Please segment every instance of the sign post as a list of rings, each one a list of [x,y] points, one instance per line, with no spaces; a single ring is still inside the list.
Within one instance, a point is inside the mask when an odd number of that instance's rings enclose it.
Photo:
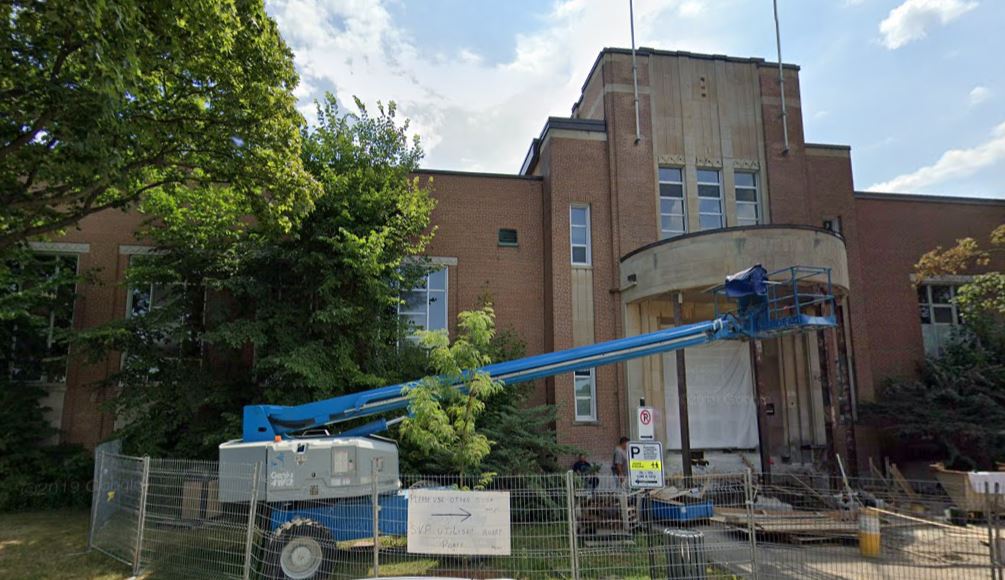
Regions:
[[[639,440],[655,440],[654,433],[655,411],[653,407],[641,406],[637,408],[637,418],[638,436]]]
[[[651,489],[664,487],[663,461],[663,451],[662,444],[657,441],[634,441],[628,443],[629,482],[630,488],[641,489]]]

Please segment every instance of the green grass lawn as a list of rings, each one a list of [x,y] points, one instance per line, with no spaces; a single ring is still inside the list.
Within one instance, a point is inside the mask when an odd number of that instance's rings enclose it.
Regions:
[[[60,511],[11,514],[0,514],[0,579],[87,579],[120,580],[131,576],[128,567],[97,552],[87,552],[87,533],[89,521],[89,511]]]
[[[45,578],[122,580],[131,576],[128,567],[98,552],[87,552],[88,511],[62,511],[0,515],[0,579]],[[499,559],[445,558],[407,554],[403,538],[382,538],[381,575],[458,575],[483,578],[504,576],[518,578],[564,579],[570,576],[563,526],[554,524],[519,524],[514,526],[513,556]],[[230,535],[219,528],[185,531],[152,526],[146,537],[144,578],[165,578],[218,577],[224,568],[215,569],[213,563],[239,558]],[[579,562],[582,578],[648,578],[649,565],[646,548],[651,537],[641,533],[631,545],[614,548],[582,549]],[[361,578],[371,574],[372,552],[366,546],[339,545],[335,578]],[[656,549],[655,567],[661,571],[666,564],[661,550]],[[710,578],[723,579],[733,577],[709,567]],[[235,560],[226,567],[226,572],[239,574],[239,561]]]

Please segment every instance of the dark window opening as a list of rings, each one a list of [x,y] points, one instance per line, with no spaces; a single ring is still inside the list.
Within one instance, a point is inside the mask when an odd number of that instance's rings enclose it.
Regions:
[[[498,244],[501,246],[518,246],[518,235],[516,229],[511,229],[503,228],[498,230]]]

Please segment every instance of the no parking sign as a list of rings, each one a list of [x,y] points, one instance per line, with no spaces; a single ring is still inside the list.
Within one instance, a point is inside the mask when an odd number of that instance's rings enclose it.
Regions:
[[[637,407],[637,416],[638,438],[641,440],[654,440],[655,411],[653,407]]]

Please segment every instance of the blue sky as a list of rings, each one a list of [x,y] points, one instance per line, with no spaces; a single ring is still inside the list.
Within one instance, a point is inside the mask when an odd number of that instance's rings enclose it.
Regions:
[[[293,52],[302,78],[298,93],[304,114],[312,118],[312,100],[331,90],[345,103],[355,94],[365,102],[395,100],[425,144],[425,167],[514,173],[548,114],[566,117],[597,54],[604,46],[629,46],[628,0],[266,0]],[[1005,198],[1005,0],[779,0],[784,60],[801,66],[802,103],[808,141],[851,145],[856,189]],[[637,45],[663,49],[775,58],[771,0],[635,0]]]

